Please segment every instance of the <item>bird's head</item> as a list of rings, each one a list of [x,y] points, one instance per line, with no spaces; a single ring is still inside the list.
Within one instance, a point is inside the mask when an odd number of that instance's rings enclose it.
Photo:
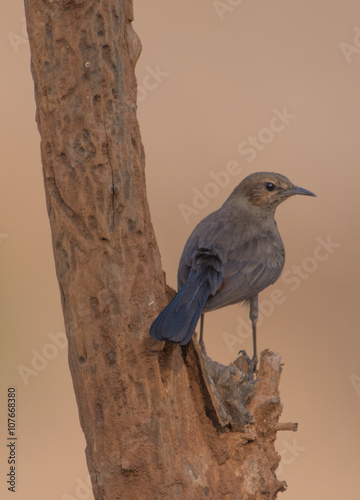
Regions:
[[[292,195],[300,195],[317,196],[313,193],[305,189],[293,185],[288,178],[280,174],[269,172],[258,172],[250,175],[243,179],[239,185],[235,189],[230,197],[240,197],[247,200],[249,204],[265,211],[273,212],[278,205]]]

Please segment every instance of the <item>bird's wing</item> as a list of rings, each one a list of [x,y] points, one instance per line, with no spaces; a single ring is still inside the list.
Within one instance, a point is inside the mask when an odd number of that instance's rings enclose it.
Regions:
[[[266,233],[258,237],[243,242],[235,249],[228,253],[226,263],[225,279],[222,287],[214,296],[210,296],[204,310],[208,311],[246,300],[248,300],[256,295],[279,278],[284,264],[284,250],[281,239],[274,238],[272,234]]]
[[[211,284],[211,288],[216,290],[221,285],[225,275],[225,265],[224,252],[216,242],[217,237],[223,226],[220,221],[213,217],[220,211],[217,211],[204,218],[194,229],[186,243],[179,263],[178,274],[178,289],[180,290],[189,277],[190,272],[195,268],[199,273],[206,267],[213,268],[215,272],[214,277],[215,281]]]
[[[214,295],[224,282],[225,274],[225,267],[224,260],[219,250],[213,247],[203,247],[199,248],[196,248],[183,259],[180,263],[178,275],[179,291],[190,275],[195,273],[199,276],[202,276],[202,281],[208,281],[210,288],[210,294]]]

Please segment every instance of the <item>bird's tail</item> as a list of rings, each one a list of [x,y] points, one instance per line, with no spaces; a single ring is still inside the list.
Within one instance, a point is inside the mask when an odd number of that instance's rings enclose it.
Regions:
[[[189,342],[194,332],[197,323],[203,310],[211,291],[211,287],[209,282],[204,273],[199,274],[198,272],[192,271],[188,279],[176,295],[163,311],[159,314],[150,327],[150,335],[153,339],[161,341],[167,340],[184,345]]]

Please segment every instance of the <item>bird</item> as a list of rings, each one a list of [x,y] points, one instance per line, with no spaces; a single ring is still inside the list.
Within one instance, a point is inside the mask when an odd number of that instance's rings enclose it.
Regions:
[[[317,196],[312,192],[296,186],[285,176],[274,172],[256,172],[245,177],[235,188],[222,206],[199,222],[190,235],[186,243],[180,259],[178,271],[178,293],[156,318],[150,328],[150,336],[157,341],[170,341],[184,346],[189,342],[201,316],[200,335],[200,344],[204,353],[203,328],[204,313],[237,303],[249,303],[253,337],[253,355],[252,360],[242,351],[249,361],[250,371],[255,372],[257,361],[256,334],[256,324],[258,316],[258,296],[260,292],[277,281],[281,274],[285,263],[285,249],[275,219],[275,212],[278,205],[293,195]]]

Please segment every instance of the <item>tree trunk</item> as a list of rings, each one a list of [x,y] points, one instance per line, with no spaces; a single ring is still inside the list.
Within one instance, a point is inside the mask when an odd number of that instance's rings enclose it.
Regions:
[[[151,322],[168,300],[158,249],[151,224],[145,189],[144,156],[136,114],[136,83],[134,68],[141,49],[140,41],[132,28],[133,13],[132,0],[25,0],[37,110],[36,118],[41,138],[41,150],[47,205],[51,228],[55,261],[69,346],[69,362],[82,426],[87,442],[86,455],[96,500],[177,498],[186,499],[214,498],[235,499],[274,498],[285,486],[274,477],[278,459],[274,449],[278,418],[281,411],[278,390],[280,359],[275,353],[263,352],[257,383],[248,379],[237,366],[225,367],[202,358],[194,342],[188,348],[151,341],[148,332]]]

